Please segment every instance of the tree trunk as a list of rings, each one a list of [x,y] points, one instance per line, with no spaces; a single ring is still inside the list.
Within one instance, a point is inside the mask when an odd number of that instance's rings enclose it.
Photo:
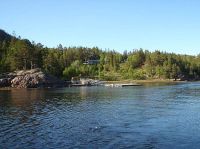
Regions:
[[[33,69],[33,63],[31,59],[31,69]]]
[[[26,58],[25,60],[24,58],[24,70],[26,70],[27,62]]]

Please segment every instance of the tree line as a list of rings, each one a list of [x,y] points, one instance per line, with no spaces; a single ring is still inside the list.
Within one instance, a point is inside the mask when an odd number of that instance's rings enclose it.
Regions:
[[[64,79],[69,80],[73,77],[90,77],[92,78],[97,77],[104,80],[111,80],[134,79],[165,79],[200,80],[200,55],[196,56],[176,54],[158,51],[151,52],[147,50],[139,49],[132,50],[131,52],[124,51],[122,54],[114,50],[103,50],[96,47],[91,48],[85,47],[64,47],[60,44],[55,48],[49,48],[44,46],[40,43],[31,42],[27,39],[22,39],[19,37],[12,36],[8,34],[4,31],[0,29],[0,73],[11,72],[17,70],[37,68],[41,68],[45,72]],[[89,60],[96,60],[99,62],[92,65],[84,63]]]

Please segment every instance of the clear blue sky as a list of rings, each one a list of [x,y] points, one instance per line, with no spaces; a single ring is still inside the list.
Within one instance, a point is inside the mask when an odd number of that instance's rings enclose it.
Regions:
[[[129,51],[136,48],[143,48],[153,51],[157,49],[163,51],[197,55],[200,51],[200,0],[5,0],[1,0],[0,19],[0,27],[9,33],[15,32],[23,38],[27,38],[43,44],[49,47],[55,47],[60,43],[64,46],[89,46],[87,47],[97,46],[103,49],[114,49],[120,52],[127,50]]]

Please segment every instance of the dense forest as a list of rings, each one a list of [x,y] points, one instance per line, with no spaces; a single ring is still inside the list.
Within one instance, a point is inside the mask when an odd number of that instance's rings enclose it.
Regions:
[[[178,80],[176,79],[189,80],[200,80],[200,55],[196,56],[184,55],[177,54],[158,51],[151,52],[147,50],[140,49],[134,50],[130,52],[124,51],[122,54],[114,50],[103,50],[96,47],[91,48],[83,47],[63,47],[61,44],[56,47],[58,48],[51,48],[45,47],[40,43],[31,42],[26,39],[22,39],[14,35],[10,35],[4,31],[0,29],[0,73],[10,72],[16,70],[36,68],[40,68],[47,73],[54,75],[65,80],[69,80],[73,77],[85,77],[98,78],[104,80],[111,80],[134,79],[171,79]]]

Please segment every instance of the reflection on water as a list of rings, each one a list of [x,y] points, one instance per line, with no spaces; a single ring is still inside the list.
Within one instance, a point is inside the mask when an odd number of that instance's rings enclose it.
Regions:
[[[138,87],[117,88],[95,87],[66,88],[56,89],[16,89],[0,90],[0,148],[91,148],[118,148],[122,147],[137,148],[197,148],[200,144],[200,117],[199,113],[200,105],[200,83],[185,83],[181,84],[150,84]]]

